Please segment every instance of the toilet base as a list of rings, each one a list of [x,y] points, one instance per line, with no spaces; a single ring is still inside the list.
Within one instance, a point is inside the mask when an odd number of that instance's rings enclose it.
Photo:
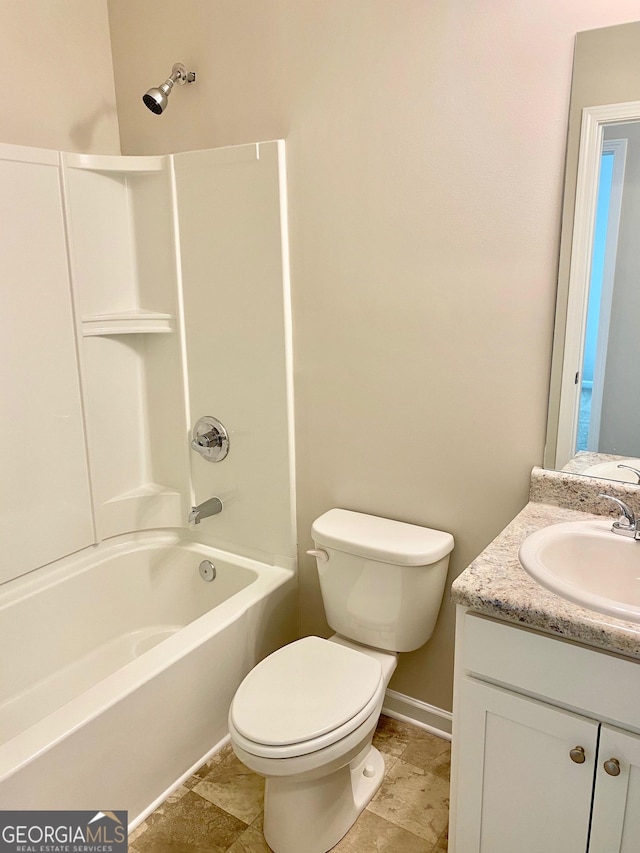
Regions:
[[[264,836],[269,847],[276,853],[326,853],[344,836],[380,787],[384,774],[384,762],[379,750],[368,744],[350,763],[320,778],[304,779],[297,777],[270,777],[266,779],[265,795]]]

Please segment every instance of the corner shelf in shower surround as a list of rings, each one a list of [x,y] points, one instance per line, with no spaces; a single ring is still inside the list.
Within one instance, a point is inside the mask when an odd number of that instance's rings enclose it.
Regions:
[[[84,337],[99,336],[112,336],[134,334],[147,334],[170,333],[175,331],[175,317],[169,314],[145,311],[144,310],[100,315],[86,318],[82,321],[82,333]]]
[[[156,156],[95,155],[91,154],[63,153],[64,164],[69,168],[101,172],[132,173],[160,172],[165,169],[166,157],[161,155]]]

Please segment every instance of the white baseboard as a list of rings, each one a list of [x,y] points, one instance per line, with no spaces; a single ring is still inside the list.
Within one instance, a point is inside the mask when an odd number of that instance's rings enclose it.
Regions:
[[[452,721],[452,716],[450,712],[420,701],[390,689],[386,691],[382,712],[388,716],[414,725],[424,729],[437,736],[451,741]]]
[[[451,741],[452,713],[392,690],[386,690],[382,713],[388,716],[424,729],[437,736]],[[174,783],[139,814],[129,822],[128,830],[130,834],[150,814],[165,801],[168,796],[187,779],[214,754],[221,750],[231,738],[227,733],[225,737],[195,763]]]

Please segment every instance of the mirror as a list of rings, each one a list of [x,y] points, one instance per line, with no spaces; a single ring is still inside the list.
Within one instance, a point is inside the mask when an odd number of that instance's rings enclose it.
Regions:
[[[640,453],[640,352],[640,128],[640,22],[577,34],[569,122],[556,314],[545,466],[570,472],[640,483]]]

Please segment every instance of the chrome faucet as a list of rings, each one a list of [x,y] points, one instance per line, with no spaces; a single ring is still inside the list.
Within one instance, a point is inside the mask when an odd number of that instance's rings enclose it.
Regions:
[[[202,519],[220,513],[223,508],[223,502],[217,497],[213,497],[197,506],[193,506],[188,519],[190,523],[199,524]]]
[[[620,509],[622,513],[618,521],[614,522],[612,526],[612,532],[632,538],[636,540],[640,540],[640,529],[633,510],[623,501],[613,496],[605,494],[599,494],[598,497],[607,499],[616,503]]]
[[[640,471],[634,467],[624,464],[619,464],[618,463],[617,468],[622,469],[626,469],[632,471],[638,478],[638,484],[640,484]]]

